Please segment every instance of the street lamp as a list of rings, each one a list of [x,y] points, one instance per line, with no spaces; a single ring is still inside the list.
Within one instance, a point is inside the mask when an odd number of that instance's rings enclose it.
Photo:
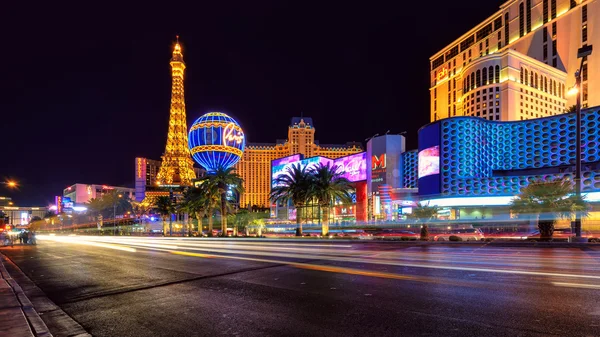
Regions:
[[[569,93],[577,93],[576,102],[576,161],[575,176],[574,180],[575,184],[575,190],[577,198],[581,198],[581,90],[581,79],[583,64],[586,59],[592,52],[592,46],[590,45],[578,49],[578,58],[581,58],[581,63],[579,69],[575,73],[576,82],[574,87],[569,90]],[[575,215],[574,231],[578,242],[581,238],[581,212],[576,210]]]
[[[4,182],[0,182],[0,184],[5,185],[6,185],[11,188],[13,188],[17,186],[17,183],[14,181],[8,181]]]

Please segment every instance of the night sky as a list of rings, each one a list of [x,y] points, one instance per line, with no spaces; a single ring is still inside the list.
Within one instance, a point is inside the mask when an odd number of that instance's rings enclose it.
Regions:
[[[165,147],[170,98],[170,57],[176,34],[180,36],[187,68],[185,81],[188,127],[198,116],[210,111],[223,111],[238,119],[245,131],[248,142],[270,142],[286,138],[290,118],[302,114],[313,118],[317,138],[323,145],[359,141],[378,133],[407,131],[407,149],[417,148],[417,130],[429,121],[429,57],[496,11],[504,1],[413,1],[409,6],[403,1],[376,2],[276,1],[196,1],[188,6],[183,2],[163,2],[161,7],[152,7],[147,4],[92,7],[77,6],[62,7],[55,2],[34,5],[35,9],[5,3],[0,28],[3,44],[0,60],[0,117],[2,148],[0,179],[14,179],[21,184],[17,191],[0,186],[0,195],[10,195],[18,206],[47,205],[67,186],[76,183],[92,183],[134,187],[134,157],[139,156],[159,159]]]

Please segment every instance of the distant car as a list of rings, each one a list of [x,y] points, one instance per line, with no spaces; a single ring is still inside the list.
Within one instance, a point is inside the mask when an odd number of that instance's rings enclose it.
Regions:
[[[570,238],[575,236],[575,234],[571,228],[555,228],[552,237],[552,241],[568,241]],[[600,237],[590,232],[583,230],[581,234],[583,238],[587,238],[589,242],[600,242]],[[541,239],[541,235],[538,229],[527,236],[526,240],[531,241],[537,241]]]
[[[465,229],[451,229],[445,233],[441,233],[434,235],[433,241],[449,241],[451,236],[455,236],[459,237],[464,241],[478,241],[486,239],[483,233],[480,229],[470,228]]]

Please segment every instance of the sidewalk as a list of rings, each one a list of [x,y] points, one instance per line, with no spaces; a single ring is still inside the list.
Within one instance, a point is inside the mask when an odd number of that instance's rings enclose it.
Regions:
[[[0,337],[6,336],[15,337],[52,337],[47,327],[35,310],[32,304],[26,296],[21,288],[11,277],[7,271],[1,259],[0,260]]]

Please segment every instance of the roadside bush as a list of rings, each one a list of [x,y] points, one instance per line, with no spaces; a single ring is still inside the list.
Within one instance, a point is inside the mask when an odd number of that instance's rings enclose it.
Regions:
[[[401,237],[400,240],[403,241],[408,241],[411,239],[408,237]]]
[[[463,241],[463,239],[462,238],[458,236],[453,235],[449,237],[449,241]]]

